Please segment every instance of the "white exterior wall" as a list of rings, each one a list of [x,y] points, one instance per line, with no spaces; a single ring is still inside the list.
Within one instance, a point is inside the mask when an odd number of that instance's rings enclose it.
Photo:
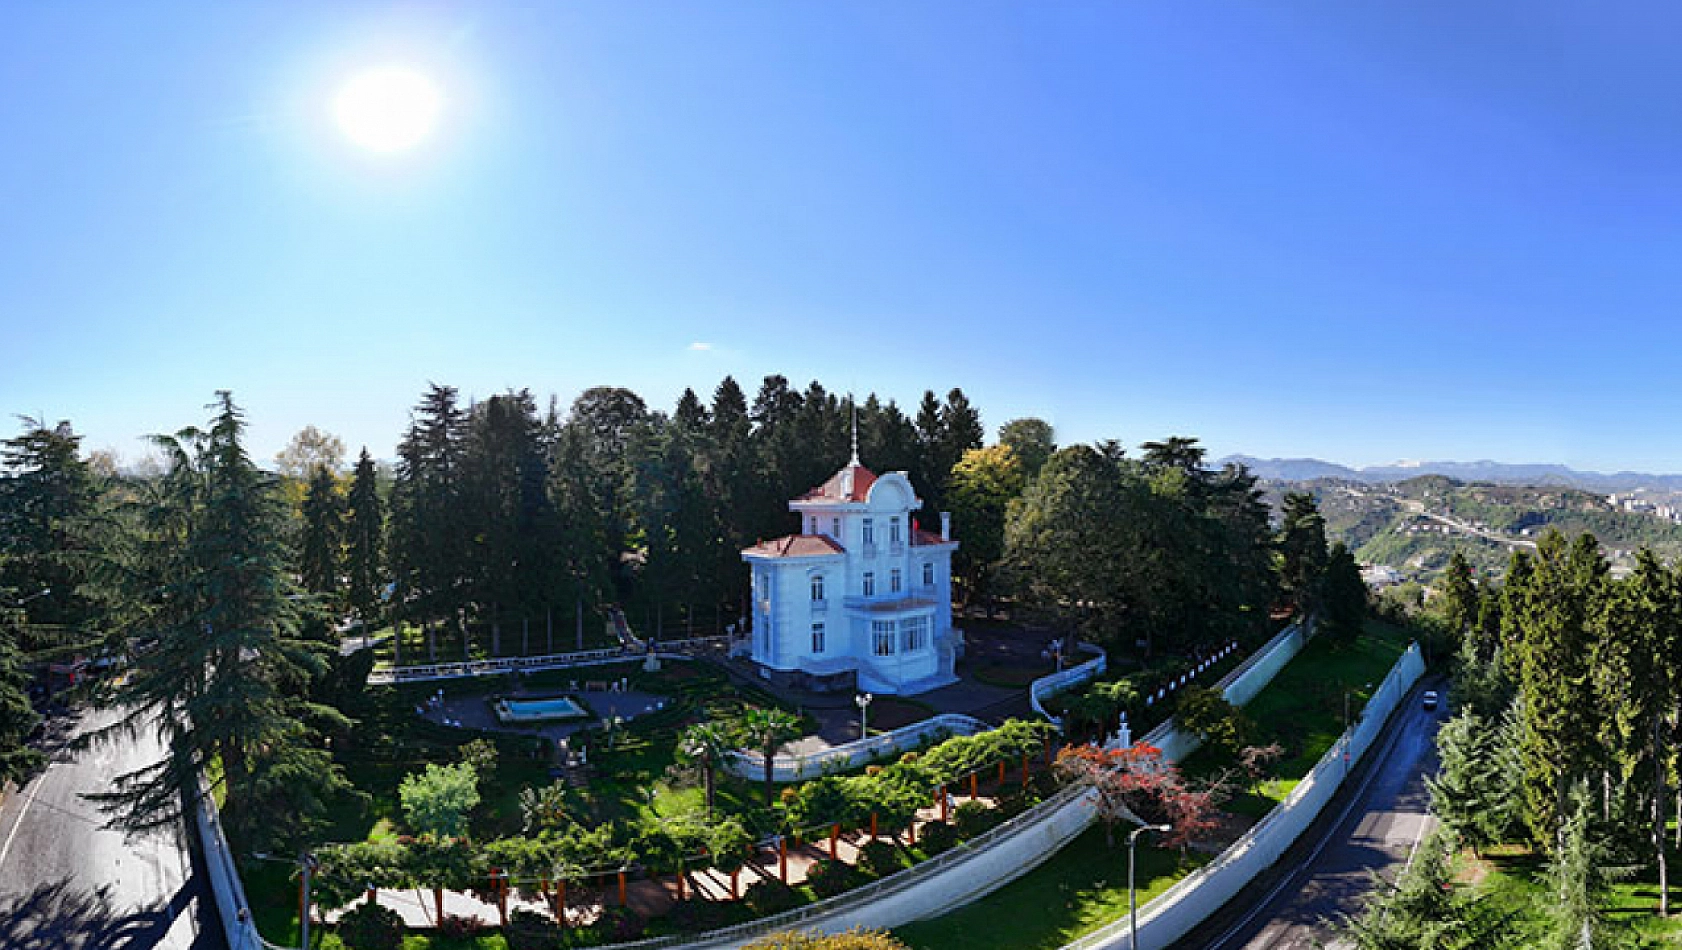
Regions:
[[[955,545],[913,545],[912,515],[921,505],[903,473],[888,473],[876,478],[863,502],[817,499],[792,501],[789,508],[798,515],[800,533],[830,536],[845,549],[844,555],[781,557],[746,554],[756,579],[751,657],[770,670],[794,672],[812,663],[851,656],[858,664],[859,688],[892,694],[950,671],[940,646],[952,637],[950,558]],[[917,617],[926,617],[926,637],[921,648],[905,652],[901,621]],[[895,625],[894,654],[875,656],[874,622],[891,620]],[[811,574],[817,568],[825,573],[825,610],[813,611],[810,593]],[[825,625],[825,651],[814,655],[811,650],[811,624],[821,620]],[[923,565],[932,566],[931,584],[923,584]],[[865,574],[872,575],[873,593],[864,595]],[[865,521],[872,529],[871,544],[865,544]],[[899,571],[900,590],[894,591],[894,572]],[[903,609],[868,607],[903,603]],[[762,608],[769,592],[770,612]]]

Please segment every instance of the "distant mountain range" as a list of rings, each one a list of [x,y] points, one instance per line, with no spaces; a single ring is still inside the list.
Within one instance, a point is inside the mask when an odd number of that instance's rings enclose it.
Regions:
[[[1259,478],[1278,481],[1308,481],[1318,479],[1335,479],[1371,483],[1397,482],[1425,475],[1441,475],[1461,481],[1519,485],[1556,485],[1600,492],[1619,492],[1640,489],[1663,491],[1682,491],[1682,475],[1623,472],[1611,474],[1581,471],[1557,464],[1510,464],[1491,461],[1463,462],[1404,462],[1388,465],[1354,468],[1313,458],[1281,459],[1263,459],[1241,455],[1232,455],[1219,460],[1219,464],[1241,463]]]

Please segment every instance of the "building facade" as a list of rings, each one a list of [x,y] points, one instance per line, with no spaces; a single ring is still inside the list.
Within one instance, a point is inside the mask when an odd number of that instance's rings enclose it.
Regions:
[[[922,506],[904,472],[877,475],[859,463],[856,452],[850,462],[823,484],[788,504],[801,519],[801,532],[759,544],[741,553],[752,573],[752,609],[747,652],[766,680],[823,691],[852,689],[909,696],[956,682],[954,666],[962,651],[962,634],[951,625],[951,555],[958,545],[950,536],[950,516],[942,512],[940,533],[923,531],[912,515]]]

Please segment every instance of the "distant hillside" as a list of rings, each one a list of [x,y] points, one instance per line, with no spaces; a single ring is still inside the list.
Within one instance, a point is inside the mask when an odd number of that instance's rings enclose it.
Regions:
[[[1490,461],[1465,462],[1441,461],[1371,466],[1357,469],[1312,458],[1264,459],[1241,455],[1222,458],[1219,463],[1242,463],[1261,479],[1281,481],[1304,481],[1333,478],[1376,484],[1401,481],[1424,475],[1442,475],[1462,481],[1531,486],[1557,485],[1603,492],[1621,492],[1638,490],[1682,492],[1682,475],[1623,472],[1611,474],[1575,470],[1565,466],[1551,463],[1513,464]]]
[[[1617,570],[1630,566],[1634,551],[1648,546],[1667,558],[1682,558],[1682,524],[1651,511],[1625,510],[1600,493],[1562,485],[1518,485],[1463,481],[1441,475],[1419,475],[1402,481],[1372,482],[1344,477],[1312,480],[1264,480],[1263,485],[1274,504],[1287,491],[1311,491],[1326,519],[1329,540],[1346,542],[1364,563],[1389,565],[1416,579],[1428,580],[1438,574],[1456,548],[1462,551],[1481,573],[1501,574],[1513,551],[1534,545],[1534,540],[1551,527],[1569,535],[1594,533]]]

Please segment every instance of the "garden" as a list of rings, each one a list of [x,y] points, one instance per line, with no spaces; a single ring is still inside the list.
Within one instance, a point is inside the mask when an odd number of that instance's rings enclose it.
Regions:
[[[736,777],[720,766],[734,748],[773,749],[810,731],[812,723],[706,661],[672,663],[652,674],[633,664],[591,669],[590,678],[624,677],[631,689],[669,698],[659,711],[570,735],[569,746],[589,764],[558,769],[554,743],[525,729],[478,732],[442,726],[413,714],[441,689],[449,698],[508,693],[512,684],[496,679],[371,688],[358,709],[361,739],[333,750],[359,792],[334,810],[329,845],[315,850],[313,947],[573,947],[711,929],[797,907],[913,865],[1034,805],[1057,787],[1049,764],[1050,725],[1018,720],[974,737],[949,737],[887,761],[782,787]],[[270,941],[295,945],[300,937],[293,866],[270,861],[246,869],[259,927]],[[580,671],[527,674],[520,685],[530,693],[565,690]]]

